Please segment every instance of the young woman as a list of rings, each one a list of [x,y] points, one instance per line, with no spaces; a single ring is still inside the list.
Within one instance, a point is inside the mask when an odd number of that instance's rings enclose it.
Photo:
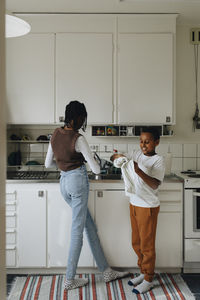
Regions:
[[[89,281],[86,279],[74,279],[82,246],[83,234],[84,229],[85,229],[92,252],[99,269],[103,274],[103,278],[105,282],[108,282],[115,279],[127,276],[130,272],[119,272],[111,269],[105,257],[97,234],[97,230],[93,220],[87,207],[88,202],[89,186],[88,178],[85,164],[86,160],[92,171],[97,174],[100,173],[100,167],[94,159],[86,139],[78,132],[80,128],[85,131],[87,124],[87,112],[84,104],[77,101],[72,101],[66,106],[65,115],[65,123],[64,127],[56,129],[53,134],[49,146],[45,162],[46,168],[57,166],[61,171],[60,187],[62,195],[65,200],[72,209],[72,216],[71,239],[67,265],[65,285],[65,289],[74,289],[86,285]],[[55,157],[56,162],[52,159]]]

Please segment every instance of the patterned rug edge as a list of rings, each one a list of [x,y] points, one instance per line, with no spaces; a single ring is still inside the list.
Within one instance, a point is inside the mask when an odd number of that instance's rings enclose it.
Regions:
[[[156,274],[155,287],[151,292],[143,295],[136,295],[132,293],[131,288],[127,283],[130,277],[125,278],[106,284],[102,281],[102,276],[99,274],[81,274],[76,277],[82,277],[89,278],[89,285],[83,288],[78,289],[65,292],[63,287],[64,279],[64,275],[62,274],[50,275],[52,276],[44,275],[38,275],[22,276],[16,277],[12,284],[7,300],[21,300],[19,299],[27,300],[31,299],[42,300],[50,299],[51,300],[59,300],[63,299],[70,300],[78,299],[85,300],[129,300],[129,299],[133,300],[137,299],[144,300],[156,299],[160,300],[164,299],[179,300],[195,300],[195,297],[180,274],[173,274],[166,273],[162,274]],[[41,294],[44,292],[44,288],[39,291],[38,295],[34,296],[30,291],[36,289],[33,282],[37,281],[39,277],[42,277],[42,284],[49,288],[47,294]],[[29,293],[22,293],[24,286],[31,283]],[[19,285],[17,293],[17,285]]]

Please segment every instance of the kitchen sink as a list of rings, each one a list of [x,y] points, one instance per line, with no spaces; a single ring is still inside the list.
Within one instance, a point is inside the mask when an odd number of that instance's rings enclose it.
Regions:
[[[88,174],[89,181],[90,180],[120,180],[122,179],[122,175],[120,174],[97,174],[99,175],[95,174]]]

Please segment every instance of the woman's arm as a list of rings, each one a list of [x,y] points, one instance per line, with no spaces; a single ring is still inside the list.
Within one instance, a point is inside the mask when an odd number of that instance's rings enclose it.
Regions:
[[[89,146],[84,136],[79,136],[77,140],[75,145],[75,149],[77,152],[81,152],[87,162],[93,173],[98,174],[100,173],[100,167],[99,165],[94,158]]]
[[[57,167],[56,163],[53,159],[53,155],[54,156],[51,144],[51,141],[49,144],[47,153],[45,161],[45,166],[46,168],[50,168]]]

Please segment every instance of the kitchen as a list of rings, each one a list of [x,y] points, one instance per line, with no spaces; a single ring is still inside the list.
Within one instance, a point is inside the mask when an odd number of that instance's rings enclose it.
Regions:
[[[167,32],[173,30],[173,36],[177,36],[173,51],[177,54],[173,56],[174,62],[173,66],[176,70],[176,80],[173,81],[173,104],[177,104],[173,108],[173,125],[169,127],[170,132],[175,134],[161,138],[161,143],[158,149],[159,153],[166,155],[169,148],[173,155],[172,166],[172,173],[179,170],[196,169],[200,169],[199,162],[200,157],[198,140],[199,136],[199,129],[193,130],[193,118],[195,110],[195,88],[194,47],[190,43],[190,29],[198,26],[198,4],[194,1],[194,10],[192,17],[186,14],[187,1],[182,1],[180,5],[169,6],[163,10],[163,3],[159,5],[150,7],[139,4],[133,7],[133,1],[122,1],[116,5],[108,5],[107,9],[97,6],[95,10],[100,10],[105,13],[118,12],[137,12],[141,9],[142,12],[167,12],[173,14],[170,20],[165,22],[171,25]],[[37,112],[37,116],[41,120],[35,124],[31,120],[27,125],[27,121],[21,122],[25,124],[20,127],[20,121],[16,120],[8,127],[9,137],[14,133],[22,137],[26,134],[30,135],[34,141],[39,135],[52,133],[52,129],[56,127],[49,119],[58,121],[59,113],[63,110],[55,103],[58,114],[55,116],[52,108],[54,104],[54,99],[52,100],[53,91],[51,81],[46,81],[49,94],[44,96],[48,103],[53,103],[48,112],[44,109]],[[108,76],[103,83],[106,87],[112,84],[114,88],[112,92],[106,90],[107,94],[102,94],[102,98],[98,100],[98,105],[99,115],[104,115],[102,108],[106,107],[106,113],[104,122],[99,121],[99,124],[95,120],[96,116],[93,114],[94,118],[92,124],[96,125],[112,124],[120,123],[120,118],[123,114],[119,115],[115,112],[119,109],[115,106],[113,111],[113,104],[109,99],[110,96],[116,106],[116,98],[120,99],[118,94],[122,91],[116,87],[117,77],[117,67],[119,72],[120,66],[116,64],[117,58],[114,50],[114,61],[112,66],[114,69],[113,76]],[[107,159],[115,148],[120,152],[128,152],[132,147],[136,147],[138,141],[137,137],[120,137],[114,136],[100,137],[91,135],[91,128],[89,126],[86,136],[91,146],[98,151],[101,157]],[[32,116],[36,119],[32,112],[35,111],[33,94],[37,92],[35,86],[31,86],[32,90],[29,90],[31,101],[24,101],[23,106],[23,112],[26,111],[28,115],[23,115],[21,107],[17,101],[13,103],[14,114],[12,115],[20,120],[27,117],[30,121]],[[46,16],[37,14],[30,17],[32,24],[32,30],[36,32],[42,31],[49,32],[49,28],[41,29],[45,19],[51,18],[51,15]],[[13,7],[8,1],[8,8],[14,12],[25,12],[20,17],[29,19],[25,13],[30,12],[48,12],[49,10],[42,7],[36,10],[21,5]],[[104,23],[104,35],[110,19],[108,15],[101,22],[101,16],[95,16],[95,27],[98,32],[98,23]],[[116,23],[112,21],[111,30],[109,26],[108,35],[112,31],[116,40]],[[59,22],[65,18],[65,16],[59,16],[58,21],[55,17],[54,25],[59,26]],[[57,92],[61,93],[59,97],[66,98],[66,92],[61,91],[57,85]],[[94,8],[88,8],[83,9],[79,12],[94,12]],[[60,52],[58,59],[59,66],[63,73],[62,61],[59,60],[62,56]],[[67,11],[77,12],[76,8],[71,5]],[[142,28],[145,22],[143,20],[142,27],[139,23],[140,29],[146,32],[147,28]],[[181,208],[181,204],[176,212],[180,218]],[[12,84],[15,79],[19,82],[16,78],[10,78],[8,84]],[[21,67],[14,62],[15,71]],[[73,31],[72,26],[69,30],[69,22],[67,28],[62,30]],[[59,9],[64,10],[59,7],[50,12],[59,12]],[[94,193],[99,190],[94,182]],[[26,86],[29,86],[25,76],[29,73],[24,73]],[[8,43],[15,43],[16,46],[18,41],[14,41],[9,40]],[[131,122],[124,123],[122,118],[122,123],[128,126]],[[159,18],[159,24],[162,23],[163,18]],[[161,114],[162,107],[159,107],[159,114]],[[128,118],[127,112],[125,110],[124,115]],[[110,62],[109,56],[106,56],[107,61]],[[80,26],[86,26],[84,21]],[[80,33],[80,27],[75,29]],[[110,69],[108,69],[107,75],[110,75]],[[104,98],[106,101],[99,105]],[[66,77],[65,73],[59,74]],[[48,75],[52,71],[48,69]],[[8,91],[14,91],[13,87]],[[33,153],[39,153],[38,149]],[[117,188],[121,191],[121,185]],[[181,13],[177,17],[176,13]],[[80,78],[78,83],[81,84]],[[143,118],[140,123],[144,122]],[[55,31],[51,29],[50,32]]]

